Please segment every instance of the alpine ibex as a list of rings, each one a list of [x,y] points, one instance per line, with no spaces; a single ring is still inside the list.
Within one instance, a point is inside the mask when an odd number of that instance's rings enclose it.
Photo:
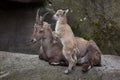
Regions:
[[[39,9],[37,12],[35,25],[34,26],[33,36],[32,40],[33,42],[40,41],[41,45],[40,49],[39,58],[43,60],[47,61],[52,65],[68,65],[68,61],[65,58],[62,52],[63,45],[62,44],[60,40],[59,39],[59,38],[56,39],[56,43],[54,43],[54,36],[51,29],[50,24],[48,24],[48,23],[44,21],[44,19],[46,15],[46,14],[42,16],[39,17]],[[82,64],[82,69],[83,71],[87,71],[91,68],[90,67],[96,66],[100,66],[101,64],[101,52],[95,42],[91,40],[89,41],[88,41],[84,39],[79,37],[75,37],[75,41],[76,47],[75,45],[75,50],[77,57],[77,64],[80,65]]]
[[[54,18],[57,22],[56,21],[55,32],[55,36],[59,38],[60,38],[61,42],[62,42],[63,48],[62,50],[63,54],[68,62],[69,64],[68,69],[65,70],[66,75],[68,73],[69,73],[76,64],[77,62],[76,54],[74,53],[75,43],[74,44],[75,40],[74,35],[70,26],[68,25],[66,15],[67,14],[69,10],[68,9],[66,10],[58,9],[60,10],[56,10],[58,11],[54,14],[53,18],[54,16]]]
[[[67,64],[63,62],[65,62],[65,59],[63,55],[62,54],[62,45],[59,39],[57,39],[57,43],[54,43],[54,39],[53,34],[51,28],[49,23],[48,25],[48,23],[44,21],[44,19],[47,13],[44,15],[39,17],[39,10],[37,10],[36,21],[34,27],[34,29],[32,37],[32,42],[40,41],[40,49],[39,58],[45,60],[49,62],[49,64],[56,65],[62,65]]]

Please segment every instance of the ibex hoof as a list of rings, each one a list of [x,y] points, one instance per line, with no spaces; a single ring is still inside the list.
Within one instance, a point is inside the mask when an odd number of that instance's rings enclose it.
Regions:
[[[60,64],[56,62],[55,62],[53,62],[49,64],[56,66]]]
[[[69,70],[65,70],[64,72],[65,74],[69,74],[71,72]]]
[[[82,69],[83,74],[84,73],[88,72],[88,69]]]

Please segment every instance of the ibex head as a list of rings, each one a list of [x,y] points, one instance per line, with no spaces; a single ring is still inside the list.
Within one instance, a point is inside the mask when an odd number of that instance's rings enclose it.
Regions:
[[[37,12],[36,17],[36,21],[34,25],[34,29],[32,39],[32,40],[30,41],[35,42],[40,38],[40,36],[44,35],[42,33],[44,32],[44,28],[43,27],[44,23],[44,19],[45,17],[48,13],[48,12],[43,15],[44,16],[39,16],[40,9],[38,9]],[[41,34],[40,35],[40,33],[41,33]]]
[[[54,19],[57,20],[64,16],[66,16],[66,15],[69,11],[69,9],[64,10],[60,9],[58,10],[57,10],[55,14],[53,16]]]

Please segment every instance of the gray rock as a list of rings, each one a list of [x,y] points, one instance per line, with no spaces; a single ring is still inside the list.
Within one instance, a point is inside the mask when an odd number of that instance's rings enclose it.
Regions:
[[[77,66],[74,71],[67,75],[66,75],[62,72],[64,71],[66,67],[56,66],[52,66],[50,65],[46,62],[38,59],[38,55],[31,55],[19,53],[19,54],[7,52],[2,52],[1,50],[0,55],[0,80],[120,80],[120,58],[119,56],[109,55],[102,55],[102,67],[95,67],[91,69],[91,70],[86,73],[82,73],[81,68],[80,66]]]

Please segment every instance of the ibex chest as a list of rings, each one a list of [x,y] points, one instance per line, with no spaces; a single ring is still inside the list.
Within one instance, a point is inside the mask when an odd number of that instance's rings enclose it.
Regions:
[[[60,36],[64,36],[65,30],[65,26],[58,23],[57,22],[55,29],[55,33],[56,33]]]
[[[58,21],[57,21],[55,29],[56,32],[59,31],[60,27],[61,29],[61,23],[60,25]]]

